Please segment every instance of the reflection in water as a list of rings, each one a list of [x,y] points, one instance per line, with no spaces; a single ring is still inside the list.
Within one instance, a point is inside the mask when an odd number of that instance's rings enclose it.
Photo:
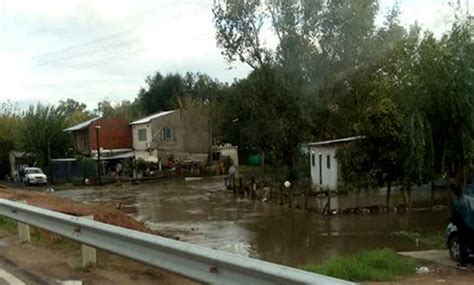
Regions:
[[[373,248],[388,247],[398,250],[416,250],[414,243],[401,237],[390,236],[391,232],[404,230],[422,233],[442,232],[447,222],[447,211],[430,211],[406,213],[384,213],[368,215],[346,215],[327,218],[320,215],[282,207],[278,205],[234,197],[231,193],[223,191],[223,183],[219,180],[204,180],[197,182],[183,182],[169,181],[151,184],[145,184],[120,188],[113,187],[97,190],[91,188],[56,192],[60,195],[80,201],[115,205],[121,203],[120,209],[147,223],[150,228],[178,235],[182,240],[208,247],[288,265],[296,266],[311,262],[321,262],[331,257]]]

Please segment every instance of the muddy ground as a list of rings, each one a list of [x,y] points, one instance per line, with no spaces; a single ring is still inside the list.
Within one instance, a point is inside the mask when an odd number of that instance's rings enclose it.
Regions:
[[[5,230],[0,229],[0,237],[3,243],[0,249],[0,258],[4,259],[25,271],[35,276],[40,280],[39,284],[54,284],[55,281],[64,280],[82,280],[84,285],[116,285],[137,284],[141,285],[162,284],[199,284],[187,279],[168,272],[114,255],[102,251],[98,251],[98,263],[97,267],[85,270],[81,268],[80,252],[80,248],[79,244],[68,240],[60,239],[54,239],[34,238],[31,244],[19,244],[17,236]]]
[[[19,244],[15,233],[0,228],[0,238],[3,244],[0,248],[0,257],[37,276],[44,276],[45,284],[51,284],[51,280],[65,280],[70,279],[81,280],[88,284],[141,284],[145,285],[152,284],[198,284],[190,280],[165,271],[102,251],[98,250],[98,265],[95,269],[85,270],[80,267],[80,247],[77,243],[43,231],[35,230],[32,234],[32,244]],[[46,193],[34,192],[27,192],[23,190],[8,189],[0,186],[0,198],[25,201],[31,205],[53,210],[76,216],[83,216],[94,215],[94,219],[98,221],[139,231],[171,237],[163,233],[149,230],[144,224],[137,221],[118,209],[106,205],[95,206],[76,202]]]
[[[404,278],[402,278],[398,281],[390,282],[368,282],[362,284],[369,285],[431,285],[435,284],[450,285],[470,285],[474,284],[474,272],[473,267],[467,270],[461,270],[448,267],[441,265],[427,265],[431,272],[423,274],[418,274]]]

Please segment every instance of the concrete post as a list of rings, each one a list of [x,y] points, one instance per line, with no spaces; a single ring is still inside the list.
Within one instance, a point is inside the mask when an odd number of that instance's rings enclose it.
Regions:
[[[81,253],[82,267],[85,268],[89,267],[94,266],[97,264],[97,256],[96,249],[87,245],[81,245]],[[92,220],[94,220],[94,215],[89,215],[91,216],[84,216],[81,218]]]
[[[28,242],[26,243],[31,243],[30,226],[26,224],[19,222],[17,224],[19,239],[20,243],[23,243]],[[19,203],[27,204],[27,202],[25,201],[19,201]]]

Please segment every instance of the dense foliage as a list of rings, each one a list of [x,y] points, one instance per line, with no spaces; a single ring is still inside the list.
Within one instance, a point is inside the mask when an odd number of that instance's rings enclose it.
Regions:
[[[71,146],[61,129],[98,115],[119,117],[130,121],[157,112],[178,108],[197,102],[205,106],[213,136],[217,142],[231,143],[239,146],[239,150],[262,153],[266,161],[286,168],[290,179],[296,178],[295,161],[301,161],[301,150],[307,142],[358,135],[363,137],[345,147],[336,155],[341,162],[342,173],[348,185],[358,189],[399,184],[407,187],[436,179],[456,178],[460,182],[465,181],[471,166],[473,155],[474,54],[470,22],[458,16],[450,30],[442,35],[436,35],[415,25],[407,28],[400,24],[400,11],[396,5],[385,14],[380,25],[376,20],[381,14],[378,0],[323,0],[319,1],[247,0],[240,1],[220,0],[214,2],[213,11],[217,45],[230,65],[237,60],[246,63],[252,70],[247,77],[226,85],[202,73],[156,73],[146,78],[136,97],[122,102],[101,101],[95,110],[88,110],[86,105],[71,99],[60,101],[58,107],[37,105],[23,112],[7,104],[0,105],[0,175],[5,174],[7,153],[13,149],[26,150],[35,154],[39,164],[45,164],[50,146],[50,155],[60,157]]]

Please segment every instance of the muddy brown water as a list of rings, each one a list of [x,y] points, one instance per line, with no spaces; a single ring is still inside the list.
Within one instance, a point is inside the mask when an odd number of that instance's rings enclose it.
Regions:
[[[416,232],[424,234],[443,233],[448,219],[447,210],[437,210],[415,211],[408,213],[388,213],[345,215],[328,217],[280,206],[276,204],[250,200],[246,198],[239,198],[224,190],[223,180],[211,179],[199,181],[188,182],[180,181],[166,181],[150,184],[117,187],[111,186],[99,189],[90,188],[61,191],[56,193],[61,196],[88,203],[114,205],[147,224],[150,228],[168,232],[177,235],[184,241],[216,249],[292,266],[322,262],[332,257],[358,252],[362,250],[387,247],[400,251],[408,251],[420,249],[415,242],[402,237],[389,234],[398,231]]]

